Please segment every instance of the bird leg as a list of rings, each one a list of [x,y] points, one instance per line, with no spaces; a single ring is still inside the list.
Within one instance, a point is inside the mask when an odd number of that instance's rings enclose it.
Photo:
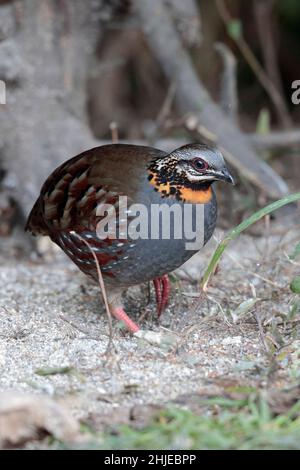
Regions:
[[[140,330],[139,326],[132,320],[129,317],[124,310],[119,292],[111,292],[110,294],[109,305],[111,313],[114,317],[123,323],[127,327],[130,332],[134,334]],[[156,293],[157,311],[157,315],[159,319],[161,315],[165,309],[168,303],[170,291],[170,283],[168,275],[163,276],[153,280]]]
[[[162,296],[161,279],[162,278],[157,278],[153,280],[154,285],[155,289],[156,296],[157,312],[158,314],[159,308],[160,304],[161,306]]]
[[[167,306],[169,301],[170,289],[170,283],[168,275],[164,275],[162,278],[162,294],[161,309],[160,314],[164,311]]]
[[[135,333],[140,330],[139,326],[132,320],[129,317],[126,313],[123,307],[122,296],[122,289],[111,289],[108,293],[108,299],[109,309],[111,313],[115,318],[123,323],[131,333]]]
[[[134,334],[135,333],[140,330],[139,326],[133,321],[131,320],[122,307],[111,308],[111,312],[114,317],[120,321],[123,322],[130,332]]]
[[[168,275],[164,275],[163,277],[157,278],[153,280],[156,293],[157,311],[157,315],[159,319],[161,315],[165,309],[167,305],[169,300],[170,288],[170,283]]]

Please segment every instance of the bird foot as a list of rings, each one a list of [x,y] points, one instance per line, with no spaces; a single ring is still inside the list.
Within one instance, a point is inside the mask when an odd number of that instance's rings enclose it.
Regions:
[[[163,276],[153,280],[155,288],[156,293],[157,313],[158,319],[165,309],[167,305],[169,300],[170,288],[170,283],[168,275]],[[130,332],[134,334],[141,331],[138,325],[132,320],[131,320],[122,307],[115,307],[111,308],[111,312],[114,317],[123,323],[127,327]]]
[[[120,321],[125,324],[125,325],[131,333],[135,334],[136,333],[140,330],[139,326],[133,321],[131,320],[122,307],[112,308],[111,312],[114,317]]]
[[[168,304],[170,291],[170,283],[168,275],[164,275],[164,276],[154,279],[153,281],[156,293],[157,313],[159,319],[161,315],[165,309]]]

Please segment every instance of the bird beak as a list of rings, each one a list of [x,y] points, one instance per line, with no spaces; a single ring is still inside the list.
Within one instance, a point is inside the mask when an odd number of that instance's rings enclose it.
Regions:
[[[216,179],[219,180],[227,182],[233,185],[235,185],[235,182],[233,177],[227,168],[225,168],[219,172],[216,172],[215,175]]]

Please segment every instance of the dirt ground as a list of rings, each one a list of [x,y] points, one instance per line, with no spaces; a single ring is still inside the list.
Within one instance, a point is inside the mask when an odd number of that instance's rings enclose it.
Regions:
[[[287,256],[299,240],[299,227],[287,229],[273,229],[264,237],[245,235],[233,243],[223,257],[218,273],[212,280],[207,295],[199,294],[199,280],[216,244],[215,239],[172,277],[172,289],[170,305],[158,325],[155,315],[154,293],[151,286],[150,304],[147,286],[130,289],[126,296],[127,311],[145,329],[162,333],[163,340],[160,346],[150,344],[143,340],[133,337],[115,324],[113,349],[109,355],[105,354],[108,341],[108,322],[103,309],[98,287],[91,284],[63,254],[56,251],[42,260],[20,261],[2,258],[0,273],[0,392],[19,392],[50,397],[65,407],[76,420],[95,420],[98,424],[127,422],[133,409],[146,405],[162,405],[172,401],[191,408],[195,394],[208,396],[222,393],[230,382],[265,389],[279,390],[293,385],[299,366],[299,316],[290,313],[297,298],[289,289],[290,282],[299,270],[299,264],[290,261]],[[222,232],[217,230],[216,237],[220,239]]]

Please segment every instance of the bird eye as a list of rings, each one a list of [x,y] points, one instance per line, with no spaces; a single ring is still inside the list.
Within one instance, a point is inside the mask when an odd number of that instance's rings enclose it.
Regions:
[[[192,164],[194,168],[195,169],[200,172],[202,172],[208,169],[208,163],[204,160],[200,158],[196,158],[192,160]]]

